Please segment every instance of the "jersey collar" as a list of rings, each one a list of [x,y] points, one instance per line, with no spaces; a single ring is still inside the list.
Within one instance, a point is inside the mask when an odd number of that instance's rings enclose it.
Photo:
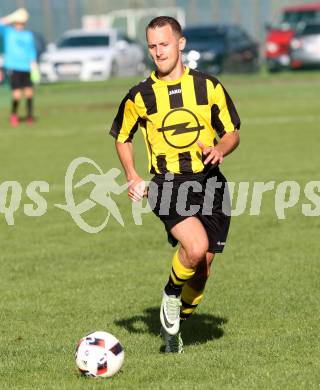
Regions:
[[[189,67],[185,66],[184,72],[180,78],[176,80],[169,81],[161,80],[157,78],[156,73],[155,71],[152,72],[150,76],[154,82],[155,81],[156,83],[160,83],[164,85],[174,85],[180,83],[183,78],[189,74]]]

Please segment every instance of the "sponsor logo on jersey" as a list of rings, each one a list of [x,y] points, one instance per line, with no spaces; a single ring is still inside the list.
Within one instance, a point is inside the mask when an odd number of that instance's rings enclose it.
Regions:
[[[199,123],[197,116],[191,111],[187,109],[183,108],[179,108],[171,110],[167,113],[163,119],[162,123],[162,127],[158,128],[158,132],[162,132],[164,139],[171,147],[179,149],[185,148],[190,146],[195,143],[198,139],[200,135],[200,131],[204,129],[205,127]],[[181,119],[183,113],[183,123]],[[178,91],[179,89],[170,91]]]
[[[169,91],[169,95],[180,94],[181,94],[181,89],[174,89]]]

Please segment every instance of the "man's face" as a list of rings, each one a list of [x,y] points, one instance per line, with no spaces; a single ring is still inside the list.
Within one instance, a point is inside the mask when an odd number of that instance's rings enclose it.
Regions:
[[[19,31],[20,31],[24,30],[25,26],[25,23],[15,22],[14,25],[15,29]]]
[[[170,25],[166,25],[162,27],[156,27],[155,29],[149,28],[147,31],[147,40],[149,52],[159,72],[163,75],[170,74],[181,60],[181,52],[185,46],[185,38],[181,37],[179,39],[178,35],[173,32]]]

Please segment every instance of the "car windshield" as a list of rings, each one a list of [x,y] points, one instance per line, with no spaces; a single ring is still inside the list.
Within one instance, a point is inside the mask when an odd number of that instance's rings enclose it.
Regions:
[[[188,43],[197,42],[209,41],[211,42],[216,41],[220,41],[224,39],[224,35],[222,31],[218,28],[214,29],[206,29],[200,28],[202,29],[188,29],[184,31],[184,35],[186,38]]]
[[[306,25],[302,32],[302,35],[309,35],[320,34],[320,24],[316,24],[314,25]]]
[[[289,11],[285,12],[283,16],[282,23],[286,25],[288,25],[292,28],[296,29],[298,25],[298,24],[311,22],[315,20],[316,18],[320,17],[320,11],[313,10],[313,11],[309,10],[307,11],[293,11],[295,12]]]
[[[97,36],[99,35],[90,35],[86,36],[75,36],[63,38],[61,40],[58,44],[57,46],[60,48],[66,48],[85,47],[106,46],[110,45],[109,44],[109,36],[105,35]]]

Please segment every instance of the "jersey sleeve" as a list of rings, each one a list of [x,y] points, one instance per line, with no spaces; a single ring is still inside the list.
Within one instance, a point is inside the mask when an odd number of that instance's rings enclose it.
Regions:
[[[214,88],[212,95],[211,108],[211,125],[216,131],[220,139],[225,133],[234,131],[235,129],[239,130],[240,128],[241,121],[234,104],[232,100],[227,92],[221,83],[217,83]]]
[[[124,143],[128,142],[132,142],[133,137],[136,132],[138,128],[140,118],[134,100],[129,92],[122,101],[119,107],[118,112],[114,120],[111,128],[110,133],[118,142]]]

